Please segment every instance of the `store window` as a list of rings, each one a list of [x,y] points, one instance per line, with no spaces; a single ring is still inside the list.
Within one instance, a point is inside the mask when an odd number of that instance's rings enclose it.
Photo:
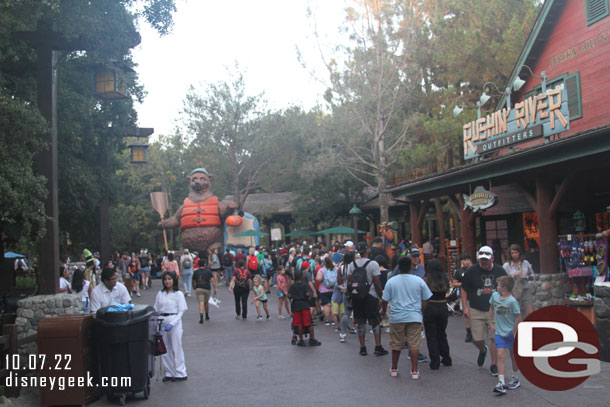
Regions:
[[[591,25],[600,20],[606,17],[610,14],[609,0],[586,0],[585,2],[586,10],[587,26]]]
[[[568,99],[568,108],[570,113],[569,117],[570,121],[582,118],[582,106],[580,80],[580,72],[575,73],[570,75],[566,74],[556,77],[547,81],[547,89],[554,89],[558,87],[567,89]],[[523,100],[524,100],[533,95],[539,95],[542,91],[542,87],[540,85],[524,95]]]
[[[503,220],[486,220],[485,225],[487,245],[489,245],[494,251],[494,263],[502,264],[506,259],[502,257],[506,255],[509,244],[508,241],[508,222],[504,218]]]

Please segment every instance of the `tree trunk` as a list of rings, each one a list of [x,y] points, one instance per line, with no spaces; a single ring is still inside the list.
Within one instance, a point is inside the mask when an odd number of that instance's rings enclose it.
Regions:
[[[409,203],[410,214],[412,241],[420,247],[424,246],[423,245],[422,228],[423,220],[428,202],[426,199],[423,203],[417,202],[413,202]]]
[[[476,214],[469,209],[464,209],[464,201],[462,195],[458,194],[457,198],[450,196],[449,201],[456,213],[460,217],[461,225],[462,253],[467,253],[471,255],[474,263],[476,260],[476,243],[475,224]]]

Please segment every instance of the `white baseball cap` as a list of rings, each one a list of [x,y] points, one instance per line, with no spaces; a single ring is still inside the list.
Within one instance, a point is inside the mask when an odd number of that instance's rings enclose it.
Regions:
[[[493,255],[493,251],[491,247],[487,246],[483,246],[478,250],[477,254],[477,258],[479,259],[483,258],[484,259],[491,259]]]
[[[354,248],[355,246],[353,242],[351,241],[346,241],[344,244],[345,247]]]

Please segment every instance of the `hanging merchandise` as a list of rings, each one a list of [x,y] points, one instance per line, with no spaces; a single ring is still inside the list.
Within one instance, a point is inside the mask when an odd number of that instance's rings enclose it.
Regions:
[[[596,282],[606,282],[610,281],[610,270],[608,266],[608,235],[610,234],[610,230],[606,230],[596,235],[595,250],[595,254],[597,265],[597,275]]]
[[[578,237],[570,235],[559,236],[558,245],[561,263],[562,272],[567,272],[569,279],[569,283],[572,287],[572,293],[566,302],[575,305],[593,305],[593,284],[597,276],[598,256],[599,249],[594,235],[582,235]]]

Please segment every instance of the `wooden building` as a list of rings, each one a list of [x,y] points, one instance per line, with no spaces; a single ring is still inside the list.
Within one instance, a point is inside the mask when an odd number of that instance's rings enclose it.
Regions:
[[[396,200],[409,202],[414,241],[422,212],[432,201],[450,202],[458,215],[461,231],[462,250],[474,255],[476,247],[496,241],[505,249],[508,244],[537,245],[539,250],[540,272],[555,273],[561,268],[558,250],[559,235],[575,233],[575,214],[584,213],[585,233],[594,233],[608,228],[608,215],[606,208],[610,203],[610,124],[610,104],[606,101],[610,86],[610,20],[608,0],[545,0],[525,45],[514,67],[505,93],[494,112],[464,125],[465,165],[437,174],[391,186],[389,190]],[[486,192],[497,195],[497,205],[489,207],[485,204],[478,212],[464,206],[469,200],[488,203]],[[484,187],[485,193],[475,194],[476,187]]]

